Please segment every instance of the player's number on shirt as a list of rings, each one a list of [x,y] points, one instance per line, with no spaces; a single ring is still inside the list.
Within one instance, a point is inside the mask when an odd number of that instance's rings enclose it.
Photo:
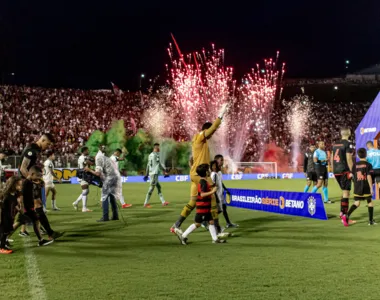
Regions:
[[[337,149],[335,152],[334,157],[334,161],[338,163],[340,162],[340,158],[339,153],[340,149]]]
[[[363,171],[357,171],[356,176],[357,176],[357,180],[360,181],[362,181],[366,179],[366,176],[361,172]]]

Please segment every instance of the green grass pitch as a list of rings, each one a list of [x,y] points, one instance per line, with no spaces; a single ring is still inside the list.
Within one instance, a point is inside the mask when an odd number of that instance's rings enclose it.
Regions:
[[[66,231],[66,235],[48,247],[37,247],[37,240],[30,227],[31,243],[14,234],[13,254],[0,256],[0,269],[1,299],[39,299],[29,287],[30,279],[26,272],[26,252],[32,253],[36,259],[42,287],[45,291],[47,299],[199,299],[350,299],[380,299],[377,281],[379,267],[379,244],[380,226],[367,227],[367,209],[364,204],[351,217],[359,222],[355,225],[345,229],[338,218],[340,193],[336,183],[330,179],[329,195],[337,202],[326,206],[328,215],[333,217],[326,221],[320,221],[233,208],[229,208],[229,214],[232,221],[239,224],[240,228],[231,230],[235,236],[230,238],[227,244],[212,244],[209,233],[202,228],[190,235],[188,247],[180,245],[177,237],[169,232],[169,228],[177,218],[188,198],[190,183],[162,183],[164,196],[171,206],[161,207],[156,192],[151,199],[152,209],[146,209],[142,207],[148,184],[124,184],[124,197],[134,207],[121,211],[127,225],[120,221],[114,221],[103,224],[95,223],[101,215],[101,208],[96,204],[101,194],[92,186],[88,206],[95,211],[91,213],[74,212],[71,204],[80,194],[80,185],[58,185],[57,202],[62,211],[47,213],[54,230]],[[301,180],[262,180],[258,181],[226,181],[227,187],[297,191],[302,191],[305,182]],[[182,226],[183,231],[193,221],[193,213]],[[380,208],[376,202],[375,219],[380,212]],[[223,216],[220,223],[225,224]]]

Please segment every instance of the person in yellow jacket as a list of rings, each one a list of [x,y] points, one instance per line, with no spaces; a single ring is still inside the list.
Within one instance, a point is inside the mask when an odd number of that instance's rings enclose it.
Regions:
[[[218,117],[213,123],[207,122],[202,126],[202,131],[194,135],[192,142],[192,164],[190,172],[191,185],[190,194],[190,200],[182,210],[179,218],[170,229],[171,232],[178,235],[182,234],[180,227],[184,221],[190,214],[195,207],[198,194],[198,186],[200,179],[196,172],[197,166],[204,164],[210,164],[210,152],[209,148],[208,141],[219,127],[224,116],[227,110],[227,104],[224,104],[221,109]],[[211,212],[214,219],[218,218],[216,199],[213,194],[211,204]],[[207,181],[212,185],[213,183],[211,178],[207,176]]]

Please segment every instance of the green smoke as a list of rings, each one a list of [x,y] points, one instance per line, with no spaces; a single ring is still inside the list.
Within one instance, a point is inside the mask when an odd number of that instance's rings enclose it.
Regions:
[[[119,120],[113,122],[110,130],[107,131],[106,136],[107,153],[110,155],[117,149],[123,149],[125,145],[126,141],[126,131],[124,126],[124,122],[123,120]],[[124,160],[119,162],[119,169],[121,170],[126,169],[126,161]]]
[[[111,155],[117,148],[121,149],[124,147],[126,140],[126,133],[123,120],[118,120],[120,121],[114,121],[110,130],[107,131],[106,136],[106,140],[107,150]]]
[[[106,137],[104,133],[98,130],[97,130],[92,133],[87,142],[86,145],[89,149],[90,154],[91,156],[95,156],[97,153],[100,145],[105,143],[106,139]]]
[[[152,137],[148,133],[141,129],[139,129],[135,136],[128,139],[126,143],[126,147],[128,152],[126,167],[130,175],[134,174],[133,172],[137,172],[142,175],[147,165],[148,156],[151,152],[153,147],[152,142]]]
[[[142,129],[138,130],[135,136],[129,137],[127,139],[123,120],[120,120],[113,123],[111,128],[106,134],[98,130],[93,132],[86,144],[90,151],[90,156],[95,156],[101,143],[107,145],[107,155],[110,155],[118,148],[127,150],[126,160],[118,162],[120,170],[127,170],[128,175],[140,175],[144,174],[148,160],[148,156],[153,150],[154,143],[157,142],[151,135]],[[178,167],[184,174],[189,171],[188,161],[191,154],[191,142],[177,142],[172,139],[166,139],[160,143],[160,155],[162,160],[167,167]]]

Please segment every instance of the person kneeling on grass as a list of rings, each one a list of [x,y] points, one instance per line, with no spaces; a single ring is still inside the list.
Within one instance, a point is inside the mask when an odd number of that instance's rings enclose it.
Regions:
[[[372,180],[372,176],[373,172],[372,165],[366,161],[367,151],[363,148],[358,149],[358,155],[361,160],[355,163],[352,170],[354,181],[354,198],[355,202],[350,208],[347,214],[342,216],[342,222],[345,226],[349,226],[349,218],[352,213],[360,206],[360,201],[366,200],[368,204],[369,224],[367,225],[376,225],[376,224],[373,218],[373,206],[372,197],[373,193]]]
[[[217,188],[215,187],[211,188],[210,184],[207,181],[207,177],[210,176],[208,164],[202,164],[197,167],[196,171],[200,179],[198,186],[198,196],[196,202],[196,208],[195,223],[189,226],[189,227],[182,235],[178,235],[180,241],[183,245],[187,245],[187,240],[188,235],[196,229],[200,227],[202,222],[207,221],[209,224],[209,231],[212,237],[213,243],[224,243],[227,241],[218,239],[214,222],[214,218],[211,212],[211,205],[212,195],[216,193]]]

